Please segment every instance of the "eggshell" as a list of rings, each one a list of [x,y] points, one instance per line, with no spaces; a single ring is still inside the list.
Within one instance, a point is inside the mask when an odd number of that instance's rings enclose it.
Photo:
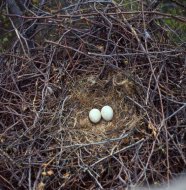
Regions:
[[[113,110],[110,106],[106,105],[108,106],[104,106],[101,110],[101,114],[102,118],[106,121],[111,121],[113,117],[114,113],[113,114]]]
[[[97,109],[96,108],[92,109],[89,113],[89,117],[90,121],[94,123],[98,123],[101,119],[101,112]]]

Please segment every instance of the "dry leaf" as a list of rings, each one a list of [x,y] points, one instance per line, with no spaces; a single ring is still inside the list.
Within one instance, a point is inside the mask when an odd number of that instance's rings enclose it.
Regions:
[[[157,135],[157,130],[151,122],[149,122],[148,127],[148,128],[152,130],[152,133],[155,138]]]
[[[50,176],[54,174],[55,173],[51,170],[50,170],[46,172],[48,173],[47,174]]]
[[[42,171],[42,175],[45,176],[48,174],[44,171],[43,173]]]
[[[64,174],[63,175],[64,180],[65,179],[69,178],[70,174],[71,173],[66,173]]]
[[[44,190],[45,184],[42,182],[40,182],[37,187],[36,190]]]

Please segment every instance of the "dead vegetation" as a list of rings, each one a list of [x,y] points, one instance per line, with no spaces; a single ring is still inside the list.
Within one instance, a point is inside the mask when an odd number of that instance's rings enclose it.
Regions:
[[[185,77],[186,62],[184,46],[177,44],[173,45],[167,35],[169,31],[159,24],[162,18],[158,18],[159,13],[146,11],[142,3],[138,4],[142,11],[128,12],[116,3],[80,3],[77,7],[72,5],[63,12],[53,13],[40,16],[32,15],[22,16],[23,23],[37,20],[39,25],[32,38],[37,46],[33,49],[29,49],[26,41],[21,35],[21,31],[17,35],[17,39],[10,49],[1,55],[0,76],[0,182],[5,189],[33,189],[37,190],[48,189],[126,189],[136,185],[160,183],[167,181],[186,169],[186,82]],[[102,121],[95,125],[89,122],[88,113],[92,107],[100,108],[107,104],[112,106],[115,115],[111,122]],[[17,16],[9,15],[10,19]]]

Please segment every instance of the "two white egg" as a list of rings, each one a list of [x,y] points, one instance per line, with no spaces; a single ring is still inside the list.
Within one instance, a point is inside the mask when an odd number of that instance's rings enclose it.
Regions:
[[[113,117],[113,110],[110,106],[106,105],[108,106],[104,106],[101,110],[101,112],[97,109],[96,108],[92,109],[89,113],[89,117],[90,121],[94,123],[98,123],[101,119],[101,117],[106,121],[111,121]]]

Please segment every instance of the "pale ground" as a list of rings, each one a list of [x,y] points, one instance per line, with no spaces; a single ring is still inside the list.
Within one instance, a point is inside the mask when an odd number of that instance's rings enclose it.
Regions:
[[[177,180],[173,180],[170,184],[168,188],[168,186],[164,186],[157,188],[156,187],[148,188],[147,187],[145,188],[133,189],[136,190],[186,190],[186,175],[185,177],[179,178]]]

